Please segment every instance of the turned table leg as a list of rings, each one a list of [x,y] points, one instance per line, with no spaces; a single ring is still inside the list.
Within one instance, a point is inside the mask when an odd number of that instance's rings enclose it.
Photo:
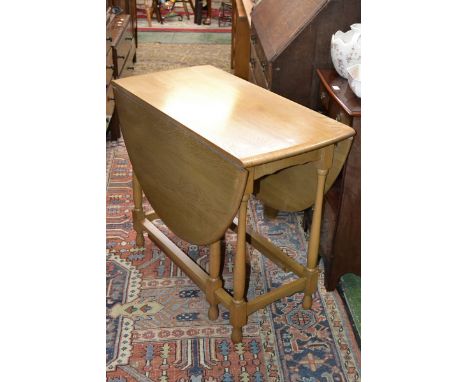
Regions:
[[[203,22],[204,25],[210,25],[211,23],[212,8],[211,7],[211,0],[207,0],[207,16],[205,20]]]
[[[216,320],[219,315],[218,302],[215,294],[216,290],[222,287],[222,283],[220,278],[221,262],[221,242],[219,239],[218,241],[210,245],[209,264],[209,271],[210,277],[207,285],[206,296],[210,306],[208,313],[209,320]]]
[[[191,19],[190,18],[189,15],[189,11],[187,5],[186,0],[184,0],[182,1],[184,9],[184,10],[186,14],[187,20]]]
[[[156,14],[157,21],[161,24],[163,24],[163,21],[159,4],[157,0],[153,1],[153,8]]]
[[[233,328],[232,331],[231,338],[234,343],[239,343],[242,339],[242,328],[247,322],[247,305],[244,297],[246,276],[246,233],[247,211],[247,207],[249,195],[244,195],[239,210],[238,226],[237,237],[237,247],[234,265],[234,289],[233,304],[230,313],[230,322]]]
[[[152,27],[152,17],[154,10],[152,7],[148,7],[144,10],[146,10],[146,18],[147,16],[148,27]]]
[[[133,227],[137,234],[136,237],[136,245],[139,247],[145,246],[144,245],[143,227],[140,224],[145,217],[142,204],[143,197],[141,185],[136,177],[135,173],[133,173],[133,192],[134,208],[132,212],[133,220]]]
[[[316,288],[318,277],[318,271],[317,266],[320,232],[321,218],[325,184],[326,177],[328,173],[328,169],[317,169],[318,180],[315,203],[312,224],[308,246],[306,280],[306,284],[304,292],[303,305],[303,309],[310,309],[312,305],[312,294]]]

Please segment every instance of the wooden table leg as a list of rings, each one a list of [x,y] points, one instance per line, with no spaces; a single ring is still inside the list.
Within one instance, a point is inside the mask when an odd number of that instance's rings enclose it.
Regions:
[[[234,343],[239,343],[242,339],[242,328],[247,322],[247,310],[246,301],[244,297],[246,277],[246,234],[247,212],[247,207],[249,195],[244,195],[239,209],[239,213],[237,237],[237,247],[234,264],[234,289],[233,304],[231,305],[230,318],[230,322],[233,327],[232,331],[231,338]]]
[[[232,14],[231,35],[231,69],[235,68],[234,67],[235,52],[235,48],[236,40],[235,42],[237,23],[237,0],[232,1]]]
[[[186,1],[184,0],[182,1],[184,9],[184,10],[186,14],[186,16],[188,20],[190,19],[189,14],[189,12]]]
[[[133,192],[134,208],[132,212],[133,220],[133,227],[137,234],[136,237],[136,246],[140,247],[144,246],[143,228],[141,224],[145,217],[142,204],[142,198],[143,198],[141,186],[134,172],[133,175]]]
[[[156,17],[159,23],[162,24],[163,24],[163,20],[160,8],[160,6],[157,0],[155,0],[153,3],[153,7],[156,14]]]
[[[205,20],[203,22],[204,25],[210,25],[211,23],[212,8],[211,7],[211,0],[207,0],[207,16]]]
[[[202,0],[195,0],[194,20],[195,23],[199,25],[201,25],[202,19],[202,10],[203,6],[202,4]]]
[[[148,27],[152,27],[152,17],[154,10],[152,7],[148,7],[144,10],[146,10],[146,18],[147,16]]]
[[[318,179],[315,203],[312,224],[308,246],[306,278],[306,284],[304,292],[303,305],[303,309],[310,309],[312,305],[312,294],[315,290],[317,285],[318,277],[319,272],[317,268],[318,253],[319,245],[321,220],[323,200],[326,177],[328,173],[328,169],[317,169]]]
[[[210,306],[208,313],[209,320],[215,320],[219,317],[218,301],[215,294],[217,289],[222,288],[222,283],[220,278],[221,262],[221,242],[220,240],[210,245],[209,264],[209,270],[210,276],[209,281],[207,285],[206,296]]]

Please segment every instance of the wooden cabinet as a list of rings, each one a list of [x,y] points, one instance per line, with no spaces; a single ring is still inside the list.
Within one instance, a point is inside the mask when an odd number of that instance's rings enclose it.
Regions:
[[[251,30],[249,80],[280,95],[313,109],[317,109],[319,105],[318,93],[319,89],[319,80],[313,74],[317,68],[333,68],[330,53],[331,36],[338,30],[348,30],[351,24],[360,22],[360,0],[318,0],[314,1],[292,0],[285,2],[274,0],[263,0],[253,8],[251,16]]]
[[[254,4],[252,0],[232,0],[232,31],[231,54],[231,66],[234,70],[234,74],[239,77],[248,80],[249,76],[250,46],[250,36],[251,12]]]
[[[361,247],[361,219],[360,215],[361,201],[361,177],[360,144],[361,110],[360,99],[356,97],[348,85],[348,81],[339,76],[334,69],[318,69],[317,74],[320,84],[319,96],[321,109],[328,116],[354,128],[356,132],[346,164],[334,184],[326,195],[323,210],[320,244],[320,253],[324,261],[325,271],[325,288],[330,291],[335,289],[341,276],[347,273],[360,274],[361,263],[360,259]]]
[[[136,59],[136,43],[133,25],[131,15],[122,13],[118,15],[114,15],[108,11],[106,34],[106,117],[111,134],[111,139],[116,141],[120,136],[120,131],[118,117],[115,110],[115,104],[112,88],[110,85],[111,80],[129,75],[133,69],[133,66]]]
[[[135,39],[135,46],[138,47],[137,32],[137,23],[136,4],[136,0],[107,0],[107,7],[117,6],[122,9],[123,13],[130,15],[132,28]]]

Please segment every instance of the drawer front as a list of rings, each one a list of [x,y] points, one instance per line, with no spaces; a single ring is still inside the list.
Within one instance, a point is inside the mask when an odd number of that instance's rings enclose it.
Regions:
[[[106,52],[108,52],[110,50],[112,42],[112,36],[111,31],[109,27],[107,27],[106,30]]]
[[[128,55],[122,71],[120,75],[120,77],[125,77],[133,75],[134,71],[134,65],[133,58],[135,54],[136,50],[136,48],[134,44],[134,42],[132,42],[131,48]]]
[[[113,76],[113,68],[112,51],[109,51],[106,57],[106,86],[108,86]]]
[[[320,83],[319,95],[320,101],[326,112],[328,112],[329,108],[330,99],[330,95],[329,94],[322,83]]]
[[[113,70],[111,69],[106,69],[106,87],[109,86],[111,79],[112,81],[113,75]]]
[[[267,89],[270,89],[270,85],[265,74],[267,70],[268,64],[265,62],[260,60],[257,55],[257,52],[254,45],[251,45],[251,49],[250,66],[254,76],[258,85]]]
[[[257,55],[259,59],[266,61],[265,55],[263,51],[263,49],[261,45],[261,41],[259,39],[254,26],[252,26],[251,30],[251,34],[250,38],[251,46],[252,49],[257,51]]]
[[[328,116],[340,122],[349,126],[352,126],[353,118],[348,114],[346,112],[338,103],[334,102],[329,102],[329,105]]]
[[[115,106],[114,95],[112,86],[108,86],[107,88],[106,97],[106,114],[107,116],[111,116],[113,114]]]
[[[113,61],[117,63],[117,75],[120,76],[123,68],[131,49],[135,44],[133,34],[131,28],[131,24],[129,23],[119,42],[116,45],[114,52],[115,56],[116,54],[115,61]]]
[[[254,28],[252,28],[251,41],[251,52],[254,51],[256,58],[260,65],[259,68],[264,74],[265,79],[268,84],[268,89],[272,88],[271,87],[272,80],[272,66],[270,62],[266,58],[261,42],[259,41]]]
[[[131,42],[129,41],[121,41],[113,51],[114,55],[114,66],[115,64],[117,68],[116,75],[119,78],[123,68],[123,67],[131,48]]]
[[[253,83],[253,84],[257,85],[257,84],[251,64],[249,64],[249,82]]]

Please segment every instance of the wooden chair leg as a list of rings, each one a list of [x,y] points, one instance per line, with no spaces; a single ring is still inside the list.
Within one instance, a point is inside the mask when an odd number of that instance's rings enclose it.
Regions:
[[[163,19],[162,17],[159,2],[158,4],[157,0],[152,4],[154,4],[154,8],[156,15],[156,17],[159,23],[162,24],[163,24]]]
[[[152,27],[152,17],[154,10],[152,7],[148,7],[147,9],[146,7],[146,14],[148,25],[148,27]]]
[[[133,190],[134,208],[132,212],[133,218],[133,227],[137,234],[136,237],[136,244],[139,248],[144,246],[143,228],[141,225],[141,221],[145,218],[142,203],[143,197],[141,185],[136,177],[135,173],[133,173]]]
[[[203,22],[204,25],[210,25],[211,23],[212,8],[211,7],[211,0],[207,0],[207,16],[205,20]]]
[[[195,7],[193,1],[194,0],[189,0],[190,5],[192,9],[192,12],[195,13]]]
[[[242,328],[247,322],[247,309],[246,301],[244,297],[246,276],[246,233],[247,211],[247,207],[249,195],[244,195],[239,209],[239,213],[237,237],[237,247],[234,264],[234,289],[233,304],[230,313],[230,322],[233,328],[232,331],[231,338],[234,343],[239,343],[242,339]]]
[[[184,12],[185,10],[186,15],[188,20],[190,20],[189,11],[188,9],[186,0],[181,1],[183,2]]]
[[[306,286],[304,291],[303,306],[304,309],[310,309],[312,305],[312,293],[316,288],[318,276],[318,271],[317,266],[319,245],[321,220],[323,200],[326,177],[328,173],[328,169],[318,169],[317,172],[318,176],[318,180],[314,210],[312,224],[308,246],[307,261],[307,275]]]
[[[220,278],[221,264],[221,242],[220,240],[210,245],[209,264],[209,272],[210,276],[209,281],[207,287],[206,296],[210,306],[208,313],[209,320],[215,320],[218,318],[219,314],[218,302],[215,294],[216,290],[222,287],[222,283]]]

